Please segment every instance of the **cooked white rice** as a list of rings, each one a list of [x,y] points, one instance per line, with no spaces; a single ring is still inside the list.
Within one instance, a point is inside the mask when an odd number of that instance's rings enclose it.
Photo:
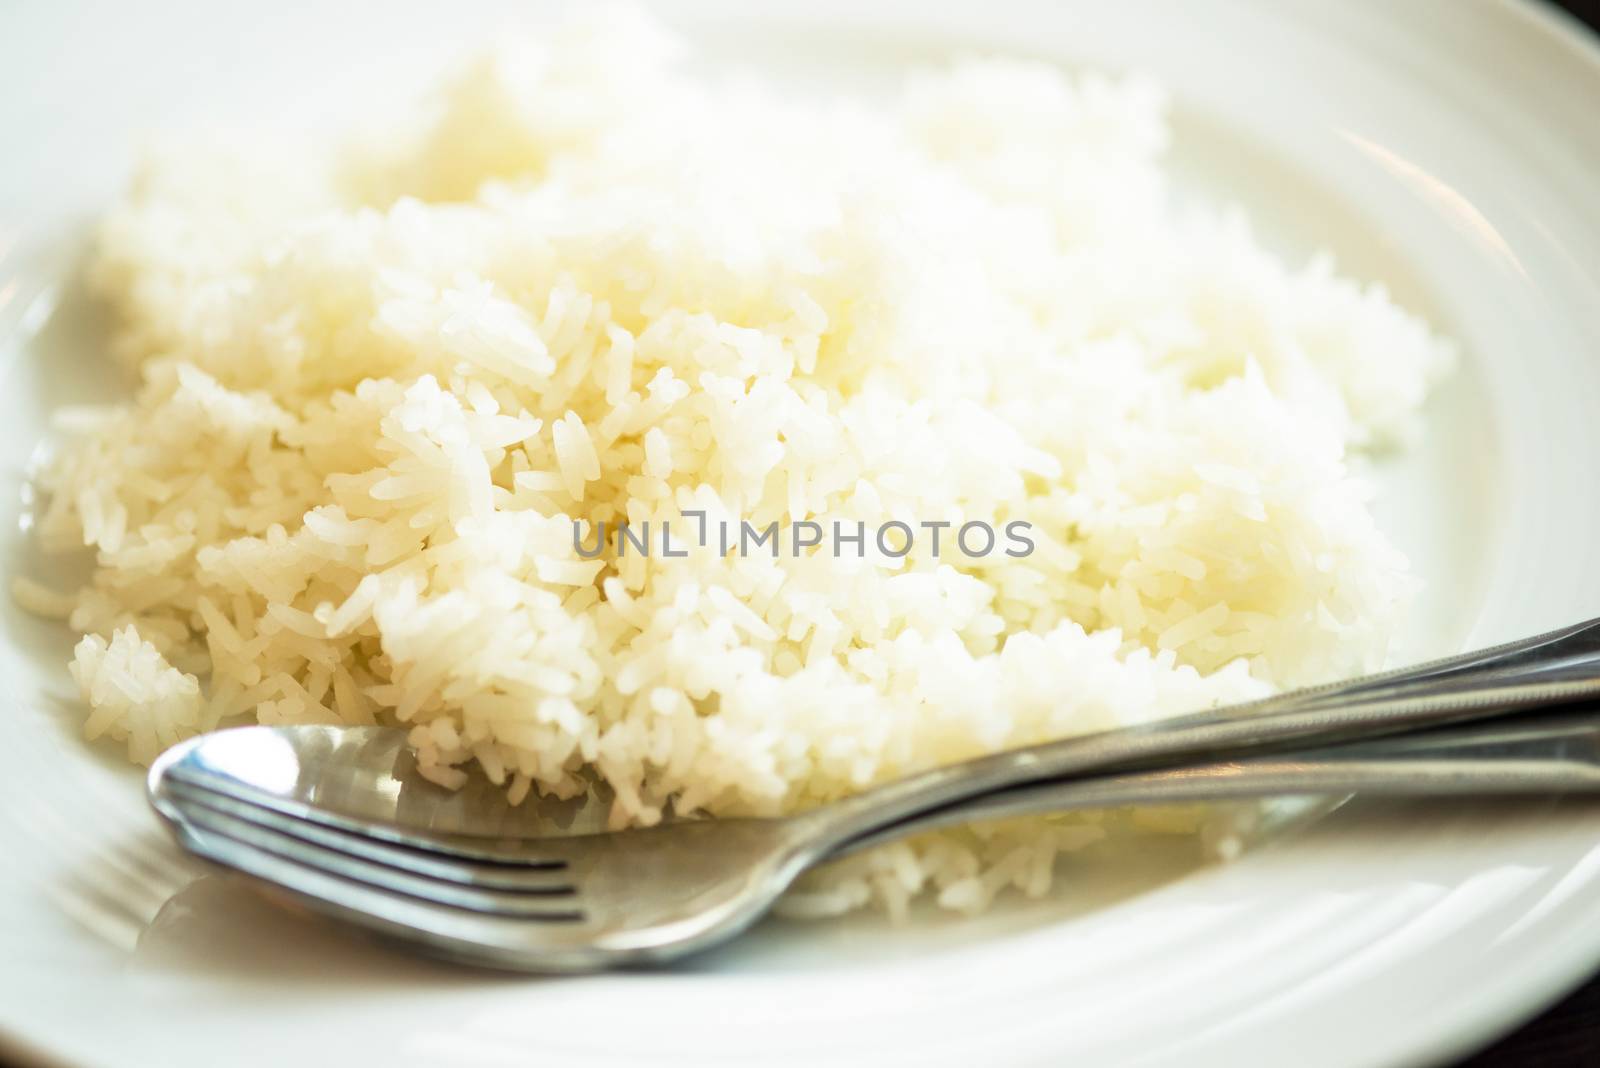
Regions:
[[[481,772],[511,793],[573,795],[598,777],[615,789],[615,823],[652,823],[663,810],[774,814],[983,752],[1169,715],[1377,666],[1411,582],[1346,465],[1352,451],[1405,442],[1429,387],[1452,363],[1450,346],[1372,287],[1338,277],[1324,258],[1293,269],[1262,250],[1237,212],[1181,216],[1167,203],[1162,92],[1144,80],[1070,75],[1041,64],[981,59],[915,75],[892,107],[801,101],[747,85],[707,85],[675,63],[676,43],[643,18],[608,15],[467,65],[426,102],[427,117],[326,150],[258,141],[248,151],[192,142],[153,156],[103,226],[93,278],[121,314],[118,350],[143,383],[131,404],[66,419],[37,533],[50,548],[95,551],[92,582],[68,598],[24,582],[18,597],[84,634],[72,669],[90,708],[87,733],[125,740],[135,761],[221,722],[407,724],[425,770],[446,785]],[[572,520],[675,523],[696,509],[762,527],[774,520],[1031,523],[1036,550],[1026,557],[864,553],[578,557]],[[894,909],[930,887],[948,907],[978,909],[1007,884],[1042,894],[1057,854],[1094,838],[1093,824],[1033,822],[903,843],[825,875],[795,907],[825,913],[876,899]]]

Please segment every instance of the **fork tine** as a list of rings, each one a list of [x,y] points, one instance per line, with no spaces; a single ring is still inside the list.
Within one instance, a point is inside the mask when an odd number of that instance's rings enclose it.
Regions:
[[[558,922],[580,922],[585,916],[571,896],[532,895],[465,886],[406,872],[345,853],[214,809],[192,798],[186,798],[175,813],[176,822],[232,840],[305,869],[318,870],[345,882],[447,908],[486,915]]]
[[[163,792],[186,803],[208,808],[294,838],[412,874],[468,886],[529,894],[562,894],[571,892],[571,878],[564,865],[525,868],[485,864],[412,849],[304,819],[236,797],[180,781],[168,781]]]
[[[227,777],[210,775],[183,764],[167,767],[160,780],[165,783],[178,783],[244,802],[291,817],[369,839],[377,839],[415,851],[491,865],[521,868],[559,868],[565,865],[558,838],[527,839],[478,837],[416,828],[345,816],[321,807],[287,799]]]
[[[481,966],[544,974],[590,972],[616,961],[612,954],[596,949],[591,934],[582,922],[530,922],[524,918],[477,914],[436,905],[342,877],[297,860],[261,851],[246,843],[190,823],[174,823],[176,838],[191,852],[267,886],[277,893],[288,893],[315,912],[334,917],[442,957]]]

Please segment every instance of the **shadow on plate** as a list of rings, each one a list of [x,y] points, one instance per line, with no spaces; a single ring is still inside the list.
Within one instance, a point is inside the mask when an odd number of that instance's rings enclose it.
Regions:
[[[363,984],[406,984],[448,976],[459,982],[509,981],[499,974],[426,960],[405,949],[329,921],[239,878],[205,872],[155,834],[127,850],[136,861],[94,865],[75,881],[80,896],[99,904],[102,914],[117,915],[133,934],[128,948],[137,971],[152,974],[177,971],[269,986],[305,979],[346,979]],[[866,911],[828,920],[767,919],[754,933],[675,967],[677,974],[810,971],[830,967],[850,944],[871,943],[875,962],[883,964],[952,952],[982,942],[1024,935],[1042,927],[1077,923],[1178,882],[1216,864],[1216,856],[1197,836],[1130,831],[1071,855],[1059,864],[1053,891],[1037,901],[1009,893],[981,917],[964,917],[922,902],[906,923],[894,923],[879,912]],[[1332,806],[1325,798],[1287,802],[1268,810],[1244,836],[1250,848],[1291,836],[1324,816]],[[164,899],[151,908],[148,877],[130,877],[130,871],[181,873]],[[587,825],[587,817],[563,803],[554,818],[569,827]]]

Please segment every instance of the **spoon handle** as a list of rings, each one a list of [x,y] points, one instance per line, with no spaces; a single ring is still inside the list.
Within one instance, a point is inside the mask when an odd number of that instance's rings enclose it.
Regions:
[[[1596,619],[1507,644],[1353,680],[1299,690],[1258,701],[1183,716],[1151,724],[1011,750],[913,775],[812,811],[820,837],[839,845],[924,813],[1009,788],[1100,773],[1145,770],[1333,744],[1600,697],[1600,619]]]
[[[955,824],[1126,805],[1175,804],[1274,797],[1358,794],[1387,797],[1456,796],[1600,791],[1600,710],[1577,713],[1489,721],[1318,749],[1242,760],[1016,786],[930,810],[849,841],[829,856],[837,857],[909,835]]]

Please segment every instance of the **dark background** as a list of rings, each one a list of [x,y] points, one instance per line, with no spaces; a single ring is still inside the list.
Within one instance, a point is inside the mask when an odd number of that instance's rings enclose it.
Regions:
[[[1600,1068],[1600,973],[1591,981],[1537,1018],[1476,1054],[1457,1064],[1454,1068]],[[1546,0],[1588,25],[1591,31],[1600,33],[1600,0]],[[5,1058],[0,1054],[0,1068],[6,1068]],[[1600,186],[1600,174],[1595,179]]]

